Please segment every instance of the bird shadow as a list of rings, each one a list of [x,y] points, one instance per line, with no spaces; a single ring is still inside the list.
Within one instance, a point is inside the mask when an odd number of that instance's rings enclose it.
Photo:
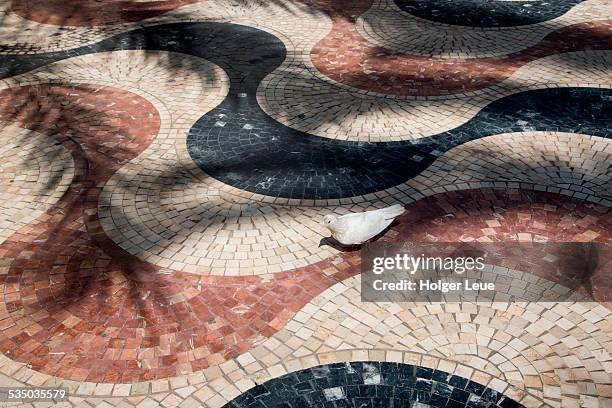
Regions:
[[[325,237],[320,240],[318,247],[319,248],[326,245],[331,247],[339,251],[344,252],[353,252],[357,251],[361,249],[362,245],[344,245],[332,237]]]
[[[329,246],[339,251],[344,252],[355,252],[365,248],[383,238],[386,233],[391,229],[400,224],[400,223],[396,218],[390,225],[378,234],[369,240],[362,244],[356,245],[345,245],[336,240],[334,237],[325,237],[321,239],[318,246],[319,248],[325,245]]]

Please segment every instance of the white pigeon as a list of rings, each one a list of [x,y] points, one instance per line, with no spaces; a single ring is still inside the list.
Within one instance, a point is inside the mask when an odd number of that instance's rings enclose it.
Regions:
[[[405,210],[401,204],[397,204],[392,206],[380,209],[365,212],[348,214],[340,216],[330,215],[325,216],[322,225],[330,230],[334,239],[344,246],[360,245],[381,233],[393,222],[395,218],[403,214]]]

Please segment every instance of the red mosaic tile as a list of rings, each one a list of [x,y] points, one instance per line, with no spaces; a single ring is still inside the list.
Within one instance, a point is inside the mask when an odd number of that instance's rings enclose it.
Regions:
[[[600,254],[598,267],[594,275],[585,274],[584,264],[572,264],[575,260],[568,251],[578,251],[577,245],[555,245],[551,243],[594,242],[612,244],[612,217],[608,208],[556,194],[519,190],[465,190],[436,195],[419,201],[407,207],[408,211],[397,228],[398,235],[393,241],[408,242],[440,242],[507,243],[520,241],[536,242],[530,249],[527,245],[521,248],[515,245],[493,246],[499,252],[488,254],[486,259],[489,263],[531,273],[573,289],[596,299],[607,300],[612,289],[612,255]],[[547,255],[554,255],[562,260],[558,262],[549,262],[543,259]]]
[[[311,58],[314,65],[320,72],[337,82],[368,91],[401,96],[419,96],[453,94],[482,89],[493,85],[509,77],[520,67],[533,60],[547,56],[562,53],[587,50],[603,50],[612,49],[612,20],[596,21],[572,25],[551,33],[537,44],[521,51],[501,57],[464,59],[431,57],[398,53],[375,44],[371,43],[360,35],[355,26],[355,20],[371,6],[371,0],[363,0],[355,1],[303,0],[303,2],[326,12],[331,16],[333,23],[331,32],[314,46],[311,52]]]
[[[78,0],[49,0],[45,1],[29,0],[12,1],[11,10],[23,18],[40,23],[67,26],[96,26],[136,22],[146,19],[156,17],[186,5],[194,3],[199,0],[170,0],[142,2],[138,1]]]
[[[263,337],[272,336],[309,301],[331,285],[359,272],[360,261],[359,252],[347,252],[338,257],[294,270],[276,274],[273,278],[205,276],[163,270],[141,261],[120,248],[104,234],[95,213],[101,186],[120,167],[147,147],[157,132],[160,120],[153,106],[141,97],[112,88],[83,85],[75,87],[41,85],[0,91],[0,121],[9,121],[40,132],[58,134],[58,138],[73,154],[77,171],[70,189],[56,205],[36,221],[17,232],[0,246],[0,255],[9,263],[5,274],[0,275],[0,352],[41,372],[77,381],[116,382],[126,383],[185,374],[215,365],[246,352]],[[557,241],[595,240],[610,242],[610,218],[608,210],[577,200],[551,194],[519,191],[474,190],[437,195],[410,205],[407,213],[386,239],[402,241],[476,239],[493,236],[502,241],[514,241],[518,232],[538,234]],[[595,294],[604,289],[596,281]]]
[[[320,271],[332,265],[326,261],[317,266],[280,274],[270,282],[256,277],[233,278],[201,276],[175,272],[167,274],[125,252],[105,235],[95,214],[100,186],[126,161],[138,155],[150,142],[160,126],[159,118],[152,105],[140,97],[106,87],[80,86],[71,88],[41,85],[0,91],[0,121],[15,123],[37,131],[62,135],[58,139],[71,150],[77,166],[76,176],[69,190],[61,200],[40,219],[16,233],[0,247],[3,258],[12,261],[7,274],[0,277],[6,312],[1,315],[0,351],[16,360],[29,363],[35,370],[79,381],[118,382],[162,378],[205,368],[245,352],[260,335],[272,335],[305,303],[348,273],[327,276]],[[34,331],[30,322],[32,316],[39,317]]]

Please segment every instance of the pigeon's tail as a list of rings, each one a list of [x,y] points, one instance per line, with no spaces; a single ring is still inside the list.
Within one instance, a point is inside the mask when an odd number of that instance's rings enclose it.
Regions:
[[[403,214],[405,211],[404,207],[400,204],[396,204],[394,205],[381,210],[384,214],[384,218],[387,220],[390,220],[395,218]]]

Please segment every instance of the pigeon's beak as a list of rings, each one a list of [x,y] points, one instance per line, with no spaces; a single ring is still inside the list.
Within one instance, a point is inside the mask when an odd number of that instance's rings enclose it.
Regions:
[[[320,226],[320,231],[324,233],[330,232],[329,231],[329,229],[325,223],[326,222],[322,222],[318,225]]]

